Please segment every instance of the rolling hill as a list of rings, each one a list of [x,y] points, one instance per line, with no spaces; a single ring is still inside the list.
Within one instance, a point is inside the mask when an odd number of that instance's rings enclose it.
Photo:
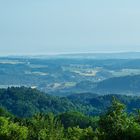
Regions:
[[[103,113],[111,103],[112,99],[113,96],[120,100],[122,102],[127,106],[128,112],[132,112],[135,107],[136,109],[140,108],[140,97],[121,95],[103,95],[101,96],[94,94],[89,93],[75,94],[65,97],[58,97],[52,96],[34,89],[22,87],[17,88],[13,87],[6,89],[0,89],[0,106],[6,109],[10,112],[17,116],[22,117],[28,117],[40,112],[45,113],[52,112],[56,114],[57,114],[70,111],[77,111],[85,114],[86,115],[98,115]]]

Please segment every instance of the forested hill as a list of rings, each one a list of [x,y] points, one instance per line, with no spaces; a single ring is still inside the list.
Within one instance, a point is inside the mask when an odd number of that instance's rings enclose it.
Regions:
[[[113,91],[115,90],[120,91],[126,91],[124,90],[131,91],[140,91],[140,75],[132,75],[134,76],[129,76],[117,77],[111,78],[103,81],[98,84],[96,88],[99,89],[101,89]]]
[[[115,77],[111,78],[98,82],[94,83],[96,82],[87,81],[83,81],[77,84],[76,87],[77,88],[82,90],[83,88],[83,91],[91,91],[89,92],[94,91],[96,93],[101,94],[99,95],[104,94],[121,94],[125,95],[129,94],[134,95],[140,95],[139,92],[140,94],[140,75],[131,75],[127,76]]]
[[[95,94],[86,93],[84,94],[77,94],[69,96],[64,98],[56,97],[43,93],[35,89],[27,88],[23,87],[17,88],[11,87],[13,88],[4,89],[0,89],[0,105],[5,108],[10,112],[17,116],[22,117],[26,117],[31,116],[37,113],[42,112],[46,113],[51,112],[58,114],[63,112],[72,111],[76,111],[81,112],[87,115],[99,115],[99,114],[104,112],[110,104],[111,100],[112,100],[112,96],[116,97],[126,105],[129,113],[130,112],[135,108],[140,108],[140,97],[136,97],[119,95],[109,95],[99,96]]]
[[[73,105],[69,100],[62,98],[54,97],[47,94],[41,92],[35,89],[28,88],[22,87],[18,88],[12,87],[11,88],[5,89],[0,89],[0,102],[1,106],[2,106],[12,113],[18,116],[24,117],[27,116],[31,116],[36,113],[41,112],[52,112],[57,113],[66,111],[71,109],[75,109],[74,103]]]
[[[112,103],[108,109],[105,113],[99,116],[87,116],[81,113],[77,112],[67,112],[56,115],[49,113],[46,114],[42,113],[35,114],[34,116],[27,118],[19,118],[13,115],[3,108],[0,107],[0,139],[3,140],[139,140],[140,138],[140,110],[137,110],[137,113],[131,113],[131,115],[126,112],[126,110],[125,106],[121,102],[114,98],[113,97]]]

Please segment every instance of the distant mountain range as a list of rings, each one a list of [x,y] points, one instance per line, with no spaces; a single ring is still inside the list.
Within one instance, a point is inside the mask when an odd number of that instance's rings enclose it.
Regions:
[[[54,57],[61,58],[77,58],[86,59],[84,58],[88,59],[86,58],[91,59],[139,59],[140,57],[140,52],[116,52],[118,53],[113,52],[111,53],[80,53],[66,54],[62,54],[54,55]]]
[[[88,53],[60,53],[56,54],[58,53],[54,54],[42,54],[38,55],[40,54],[24,55],[10,55],[5,57],[14,58],[38,58],[42,59],[51,58],[65,58],[72,59],[70,58],[77,59],[140,59],[140,52],[112,52],[96,53],[90,53],[86,52]]]

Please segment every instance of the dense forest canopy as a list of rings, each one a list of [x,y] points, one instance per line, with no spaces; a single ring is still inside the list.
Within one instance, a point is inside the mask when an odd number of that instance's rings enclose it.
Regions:
[[[0,108],[0,139],[5,140],[10,140],[8,139],[15,140],[139,140],[140,138],[140,113],[139,109],[135,114],[131,114],[131,115],[126,112],[125,111],[125,105],[123,104],[115,98],[113,98],[112,103],[105,113],[104,114],[94,117],[96,116],[90,116],[90,117],[78,112],[67,112],[56,115],[55,115],[51,113],[46,114],[44,113],[40,113],[36,114],[31,117],[27,118],[20,118],[15,116],[11,114],[3,108]]]

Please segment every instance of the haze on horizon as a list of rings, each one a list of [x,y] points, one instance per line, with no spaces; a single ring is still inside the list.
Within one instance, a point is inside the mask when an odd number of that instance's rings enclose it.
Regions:
[[[0,55],[9,54],[45,54],[57,53],[90,52],[123,52],[140,51],[140,7],[140,1],[136,0],[119,0],[115,1],[109,0],[72,0],[68,1],[64,0],[40,0],[42,1],[34,0],[23,0],[25,1],[17,0],[5,0],[0,2]]]

